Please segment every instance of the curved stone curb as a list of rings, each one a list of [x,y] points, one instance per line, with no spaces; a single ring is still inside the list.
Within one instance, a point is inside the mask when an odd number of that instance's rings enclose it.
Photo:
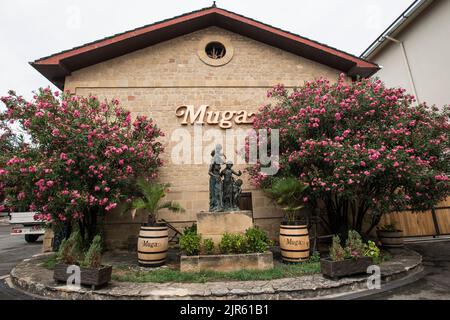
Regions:
[[[213,299],[223,300],[240,299],[264,299],[273,300],[306,299],[317,298],[367,289],[367,276],[345,278],[335,281],[324,278],[321,274],[309,275],[296,278],[290,278],[267,281],[212,282],[203,284],[181,283],[166,283],[162,284],[150,283],[133,283],[112,281],[107,287],[96,291],[89,290],[85,288],[75,291],[63,286],[58,286],[53,279],[53,272],[42,267],[41,264],[49,254],[44,254],[25,260],[14,268],[10,275],[13,285],[22,290],[29,293],[53,299],[100,300],[113,300],[132,299],[136,300]],[[384,283],[402,278],[412,273],[422,270],[422,257],[416,252],[406,249],[394,254],[392,260],[381,264],[382,279]]]

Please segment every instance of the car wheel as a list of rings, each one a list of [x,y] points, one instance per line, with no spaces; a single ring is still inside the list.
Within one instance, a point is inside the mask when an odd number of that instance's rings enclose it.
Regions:
[[[28,243],[33,243],[37,241],[39,237],[39,235],[28,234],[30,235],[25,235],[25,241]]]

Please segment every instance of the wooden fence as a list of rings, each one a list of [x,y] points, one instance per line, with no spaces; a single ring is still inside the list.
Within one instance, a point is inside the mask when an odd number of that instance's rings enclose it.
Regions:
[[[445,201],[436,206],[433,210],[415,213],[410,211],[397,212],[386,215],[382,218],[380,225],[386,224],[395,223],[398,228],[404,230],[404,237],[422,237],[429,236],[450,235],[450,197]]]

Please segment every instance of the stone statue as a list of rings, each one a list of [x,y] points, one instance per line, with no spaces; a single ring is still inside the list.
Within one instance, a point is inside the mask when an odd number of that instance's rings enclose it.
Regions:
[[[210,177],[209,184],[209,212],[238,211],[242,190],[243,181],[241,179],[235,180],[233,176],[240,176],[243,174],[240,170],[237,172],[233,170],[233,162],[229,161],[227,162],[225,167],[221,172],[221,168],[225,161],[226,157],[222,152],[222,145],[217,145],[215,149],[211,153],[212,158],[208,173]]]
[[[236,208],[233,194],[233,190],[235,182],[233,175],[239,176],[243,175],[241,171],[235,172],[232,168],[234,162],[228,161],[224,170],[220,174],[221,177],[223,177],[223,207],[225,211],[230,211]]]
[[[212,160],[209,169],[209,174],[210,178],[209,185],[209,199],[210,205],[209,212],[219,212],[223,211],[223,193],[221,173],[221,166],[224,162],[225,157],[222,153],[222,145],[217,145],[214,151],[211,152]]]

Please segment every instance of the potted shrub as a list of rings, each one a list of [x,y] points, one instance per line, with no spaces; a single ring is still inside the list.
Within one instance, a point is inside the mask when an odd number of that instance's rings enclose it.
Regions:
[[[379,253],[376,249],[376,245],[372,242],[368,245],[363,243],[360,235],[356,231],[352,230],[348,232],[348,237],[345,248],[341,245],[341,240],[339,236],[334,236],[332,244],[330,248],[330,256],[327,258],[323,258],[320,260],[321,264],[321,271],[323,275],[334,280],[347,276],[365,273],[367,272],[367,268],[374,263],[373,261]]]
[[[309,187],[293,177],[289,177],[275,180],[270,189],[266,190],[275,200],[278,205],[284,206],[284,219],[280,226],[280,248],[283,261],[290,263],[297,263],[307,261],[309,258],[310,251],[308,227],[304,222],[297,220],[297,214],[303,208],[303,193]]]
[[[132,203],[132,209],[137,210],[141,209],[147,211],[148,215],[148,222],[141,225],[138,242],[138,261],[141,266],[150,267],[157,267],[165,264],[168,248],[168,228],[166,224],[158,222],[157,215],[160,210],[167,209],[173,212],[185,212],[179,203],[172,201],[161,203],[161,200],[165,197],[170,185],[166,184],[153,183],[149,182],[144,179],[139,179],[137,183],[142,196],[136,199]]]
[[[399,248],[404,247],[403,232],[403,231],[397,228],[395,223],[390,223],[392,224],[388,224],[378,227],[377,230],[377,235],[383,247],[388,248]]]
[[[60,246],[57,257],[58,262],[55,266],[54,273],[54,279],[59,282],[66,282],[71,274],[66,272],[71,265],[76,265],[80,267],[80,281],[81,285],[86,285],[91,286],[94,291],[97,288],[105,285],[111,280],[112,266],[104,266],[101,264],[102,254],[102,239],[100,235],[95,236],[93,242],[84,254],[82,245],[83,241],[79,231],[74,231],[68,239],[63,240]]]

